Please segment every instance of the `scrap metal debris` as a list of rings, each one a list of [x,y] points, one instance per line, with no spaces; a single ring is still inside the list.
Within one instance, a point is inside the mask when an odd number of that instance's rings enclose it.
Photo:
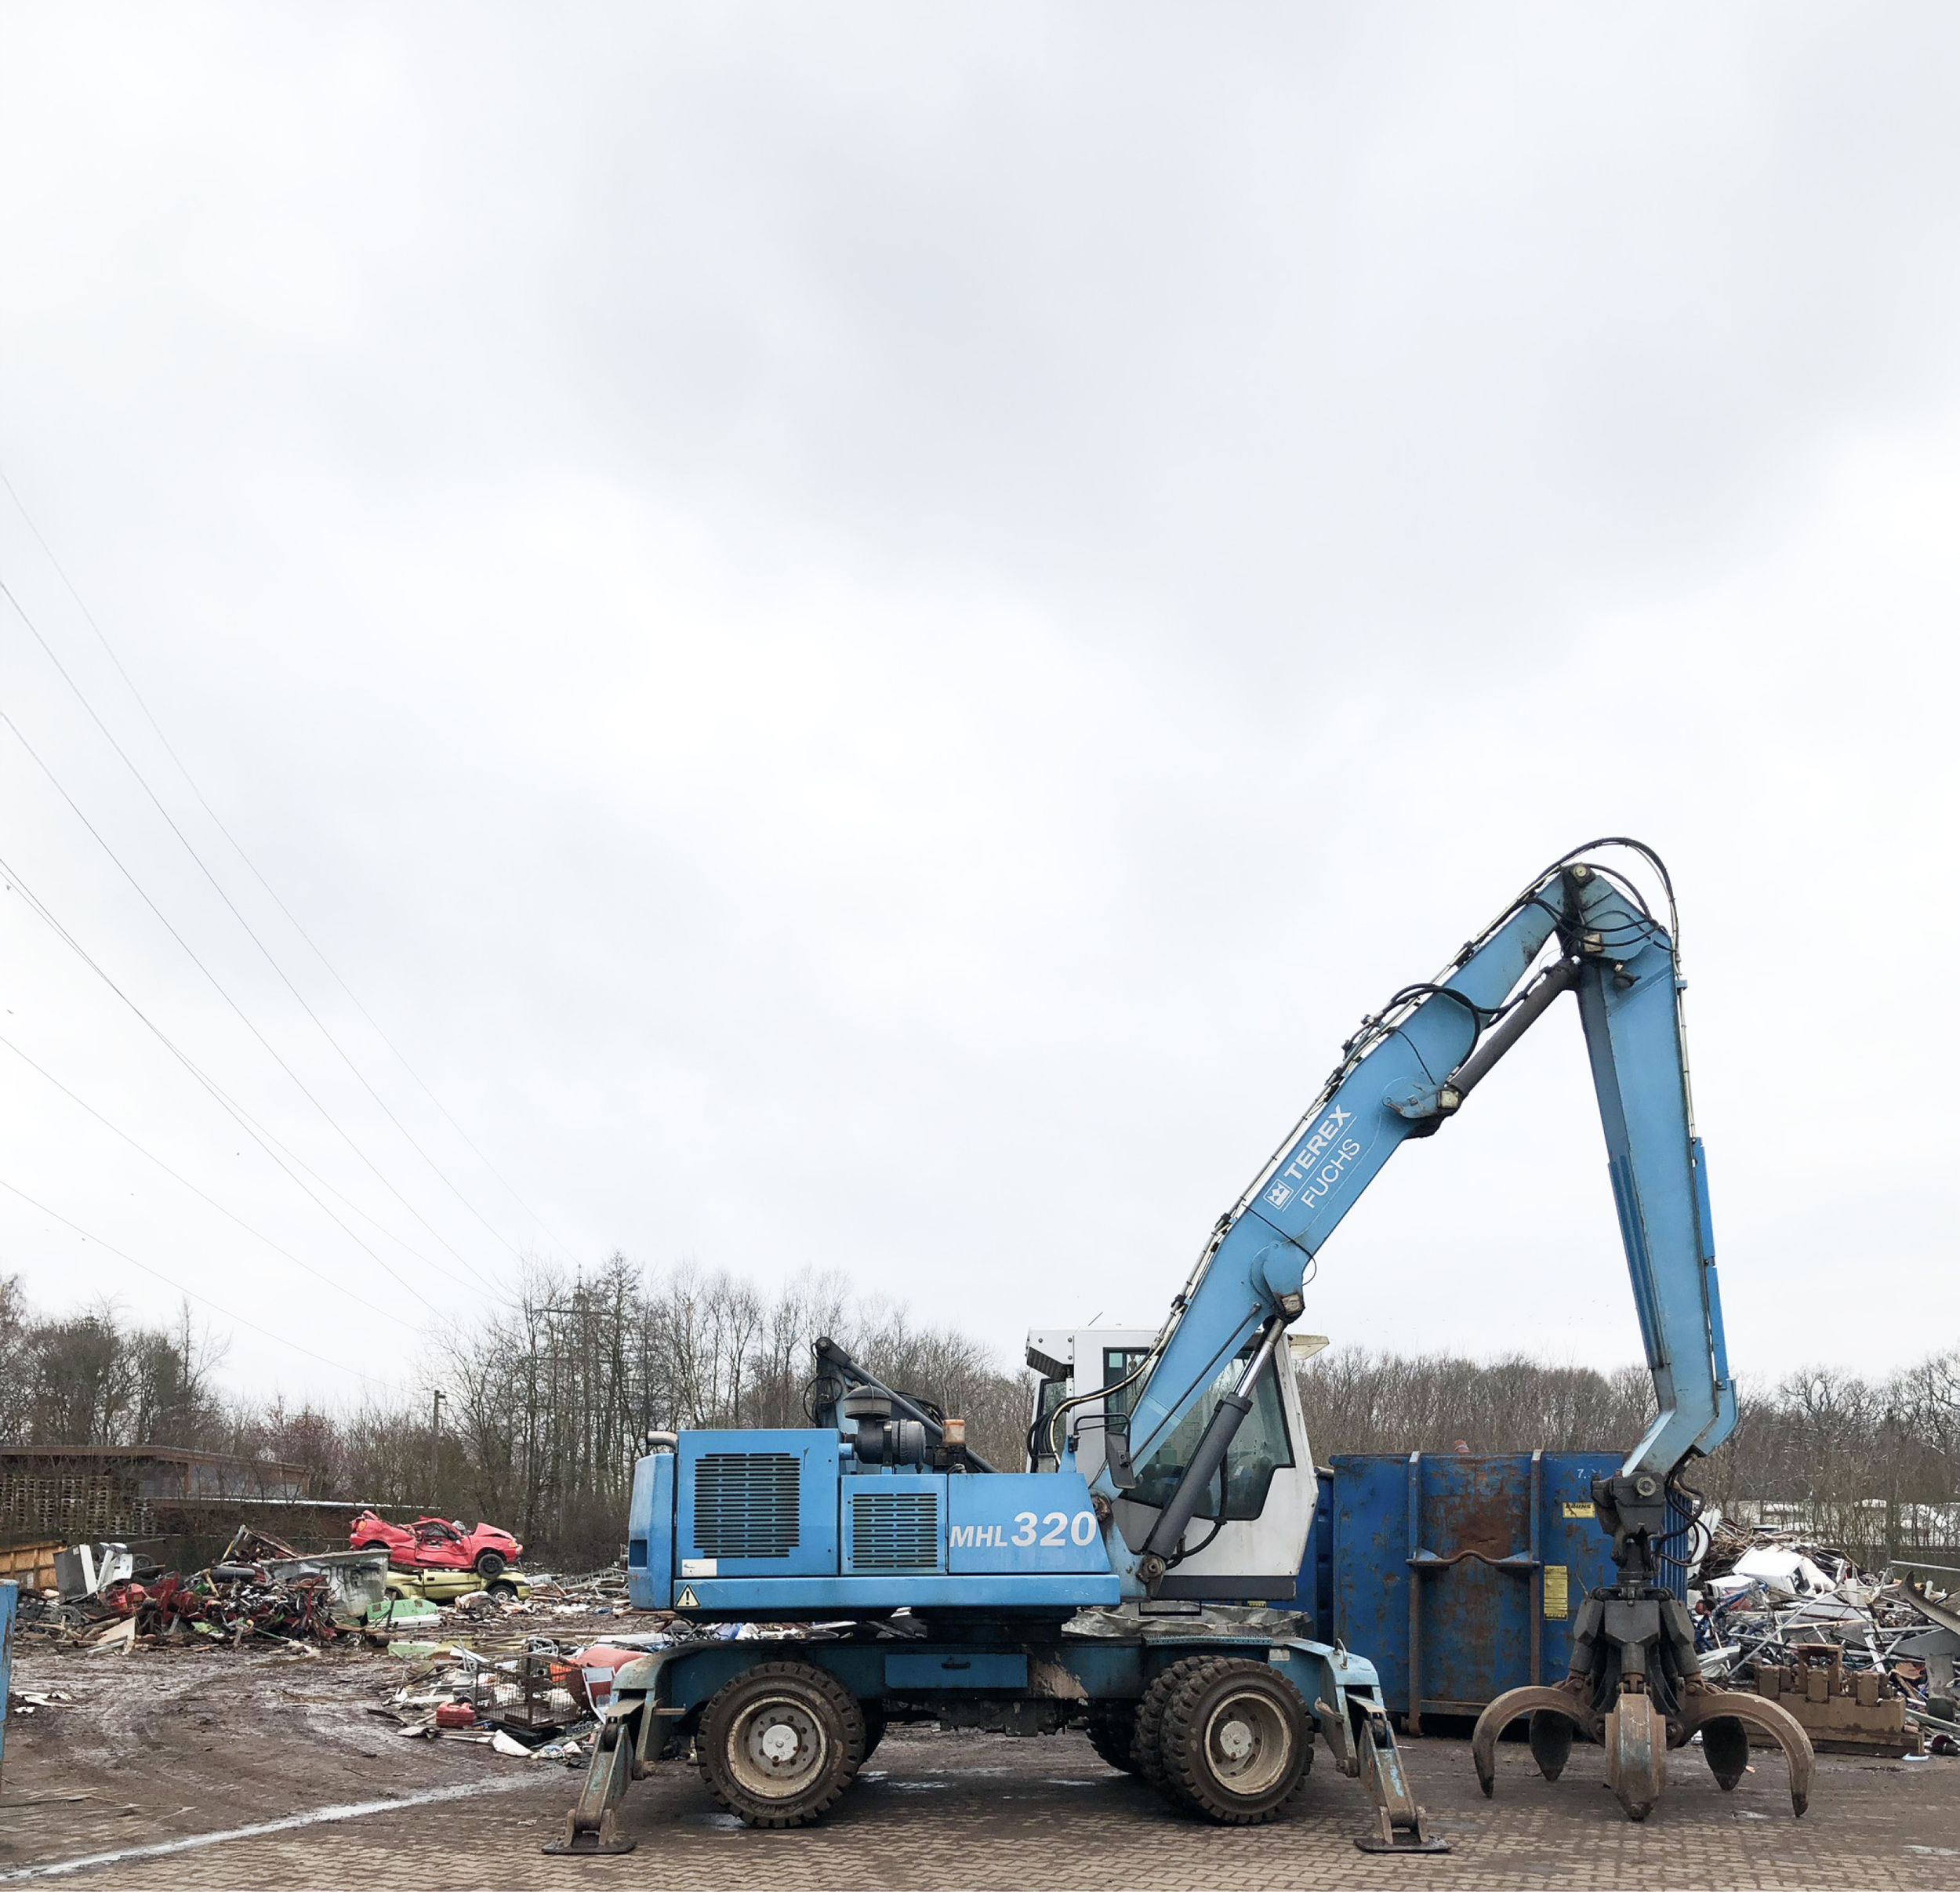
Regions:
[[[715,1640],[789,1640],[822,1632],[823,1625],[701,1623],[664,1611],[634,1611],[644,1628],[586,1643],[575,1636],[528,1634],[517,1647],[499,1648],[482,1636],[444,1645],[390,1645],[413,1663],[407,1679],[372,1712],[396,1721],[404,1738],[471,1741],[502,1756],[581,1764],[588,1756],[619,1670],[646,1653],[676,1643]]]
[[[526,1580],[505,1577],[488,1588],[473,1573],[393,1573],[384,1550],[304,1553],[269,1534],[246,1525],[236,1532],[216,1562],[187,1574],[137,1562],[123,1545],[81,1545],[60,1551],[57,1585],[22,1596],[18,1632],[59,1647],[118,1651],[198,1642],[238,1647],[248,1640],[270,1640],[309,1650],[346,1638],[365,1636],[376,1647],[401,1639],[405,1629],[437,1635],[451,1608],[485,1619],[528,1607],[533,1586]]]
[[[1711,1516],[1708,1549],[1690,1582],[1698,1587],[1697,1633],[1703,1675],[1777,1701],[1798,1719],[1819,1750],[1904,1756],[1960,1752],[1960,1720],[1955,1716],[1955,1661],[1960,1657],[1960,1607],[1944,1603],[1908,1578],[1867,1572],[1839,1547],[1806,1541],[1794,1532],[1744,1527]]]

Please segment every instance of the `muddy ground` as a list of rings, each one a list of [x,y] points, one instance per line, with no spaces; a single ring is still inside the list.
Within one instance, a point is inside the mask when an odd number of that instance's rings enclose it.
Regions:
[[[633,1789],[624,1810],[638,1850],[617,1859],[548,1860],[536,1850],[560,1825],[579,1778],[561,1763],[505,1758],[462,1739],[407,1740],[373,1712],[403,1678],[404,1664],[367,1649],[331,1649],[318,1655],[194,1647],[103,1656],[29,1647],[16,1661],[15,1690],[62,1690],[75,1699],[10,1723],[0,1798],[0,1884],[55,1878],[125,1887],[439,1888],[540,1886],[830,1888],[1002,1884],[1034,1888],[1146,1887],[1492,1886],[1947,1887],[1960,1883],[1960,1762],[1822,1758],[1810,1814],[1793,1821],[1778,1760],[1768,1756],[1734,1795],[1722,1795],[1695,1759],[1676,1756],[1668,1797],[1644,1826],[1629,1825],[1604,1787],[1598,1753],[1581,1749],[1557,1786],[1541,1781],[1522,1749],[1507,1749],[1495,1802],[1478,1794],[1462,1741],[1432,1738],[1407,1744],[1410,1772],[1450,1854],[1421,1861],[1370,1858],[1352,1847],[1366,1811],[1359,1789],[1321,1763],[1301,1816],[1274,1828],[1225,1832],[1173,1814],[1135,1781],[1103,1765],[1079,1734],[1026,1741],[894,1729],[846,1799],[820,1828],[789,1834],[752,1833],[717,1812],[691,1769],[678,1765]]]

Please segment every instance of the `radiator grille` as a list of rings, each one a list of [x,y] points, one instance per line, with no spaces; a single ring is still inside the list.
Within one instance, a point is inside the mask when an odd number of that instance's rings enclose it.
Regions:
[[[695,1466],[694,1533],[696,1544],[705,1556],[731,1559],[786,1558],[799,1543],[799,1459],[788,1453],[728,1454],[702,1455]]]
[[[931,1571],[938,1566],[938,1492],[922,1492],[873,1491],[853,1494],[851,1568],[857,1571]]]

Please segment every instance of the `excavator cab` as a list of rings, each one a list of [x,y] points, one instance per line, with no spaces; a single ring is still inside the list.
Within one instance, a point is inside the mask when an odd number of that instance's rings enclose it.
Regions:
[[[1251,1408],[1234,1435],[1222,1467],[1200,1499],[1183,1554],[1167,1572],[1156,1593],[1167,1602],[1286,1603],[1294,1597],[1317,1498],[1316,1478],[1290,1361],[1325,1343],[1302,1335],[1295,1348],[1278,1351],[1253,1384]],[[1112,1428],[1119,1442],[1159,1334],[1151,1328],[1095,1327],[1070,1330],[1036,1330],[1028,1334],[1026,1363],[1040,1378],[1030,1414],[1025,1465],[1033,1472],[1058,1469],[1059,1451],[1072,1440],[1076,1466],[1092,1485],[1107,1462]],[[1165,1504],[1178,1487],[1221,1399],[1234,1391],[1254,1353],[1250,1345],[1221,1370],[1203,1394],[1134,1470],[1134,1482],[1115,1499],[1114,1523],[1131,1551],[1141,1552]]]

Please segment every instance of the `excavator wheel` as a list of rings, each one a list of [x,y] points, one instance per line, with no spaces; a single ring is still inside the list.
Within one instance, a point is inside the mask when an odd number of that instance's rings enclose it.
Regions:
[[[781,1828],[812,1824],[832,1807],[854,1778],[866,1750],[866,1727],[858,1701],[835,1676],[807,1662],[760,1663],[731,1680],[712,1698],[703,1710],[697,1741],[705,1781],[717,1803],[752,1827]]]
[[[1140,1770],[1134,1751],[1139,1705],[1134,1701],[1110,1701],[1092,1703],[1088,1712],[1086,1730],[1090,1743],[1099,1757],[1111,1767],[1129,1774]]]
[[[886,1712],[882,1701],[861,1701],[858,1705],[865,1722],[866,1736],[860,1764],[869,1759],[884,1737],[887,1726]]]
[[[1132,1750],[1135,1772],[1171,1804],[1181,1807],[1187,1806],[1165,1770],[1161,1742],[1165,1712],[1173,1691],[1192,1672],[1202,1666],[1203,1658],[1190,1658],[1171,1665],[1151,1681],[1140,1700],[1135,1717]]]
[[[1305,1779],[1311,1763],[1313,1726],[1298,1692],[1265,1663],[1238,1658],[1218,1658],[1186,1664],[1164,1707],[1159,1745],[1163,1770],[1179,1798],[1214,1825],[1262,1825],[1283,1817]]]

